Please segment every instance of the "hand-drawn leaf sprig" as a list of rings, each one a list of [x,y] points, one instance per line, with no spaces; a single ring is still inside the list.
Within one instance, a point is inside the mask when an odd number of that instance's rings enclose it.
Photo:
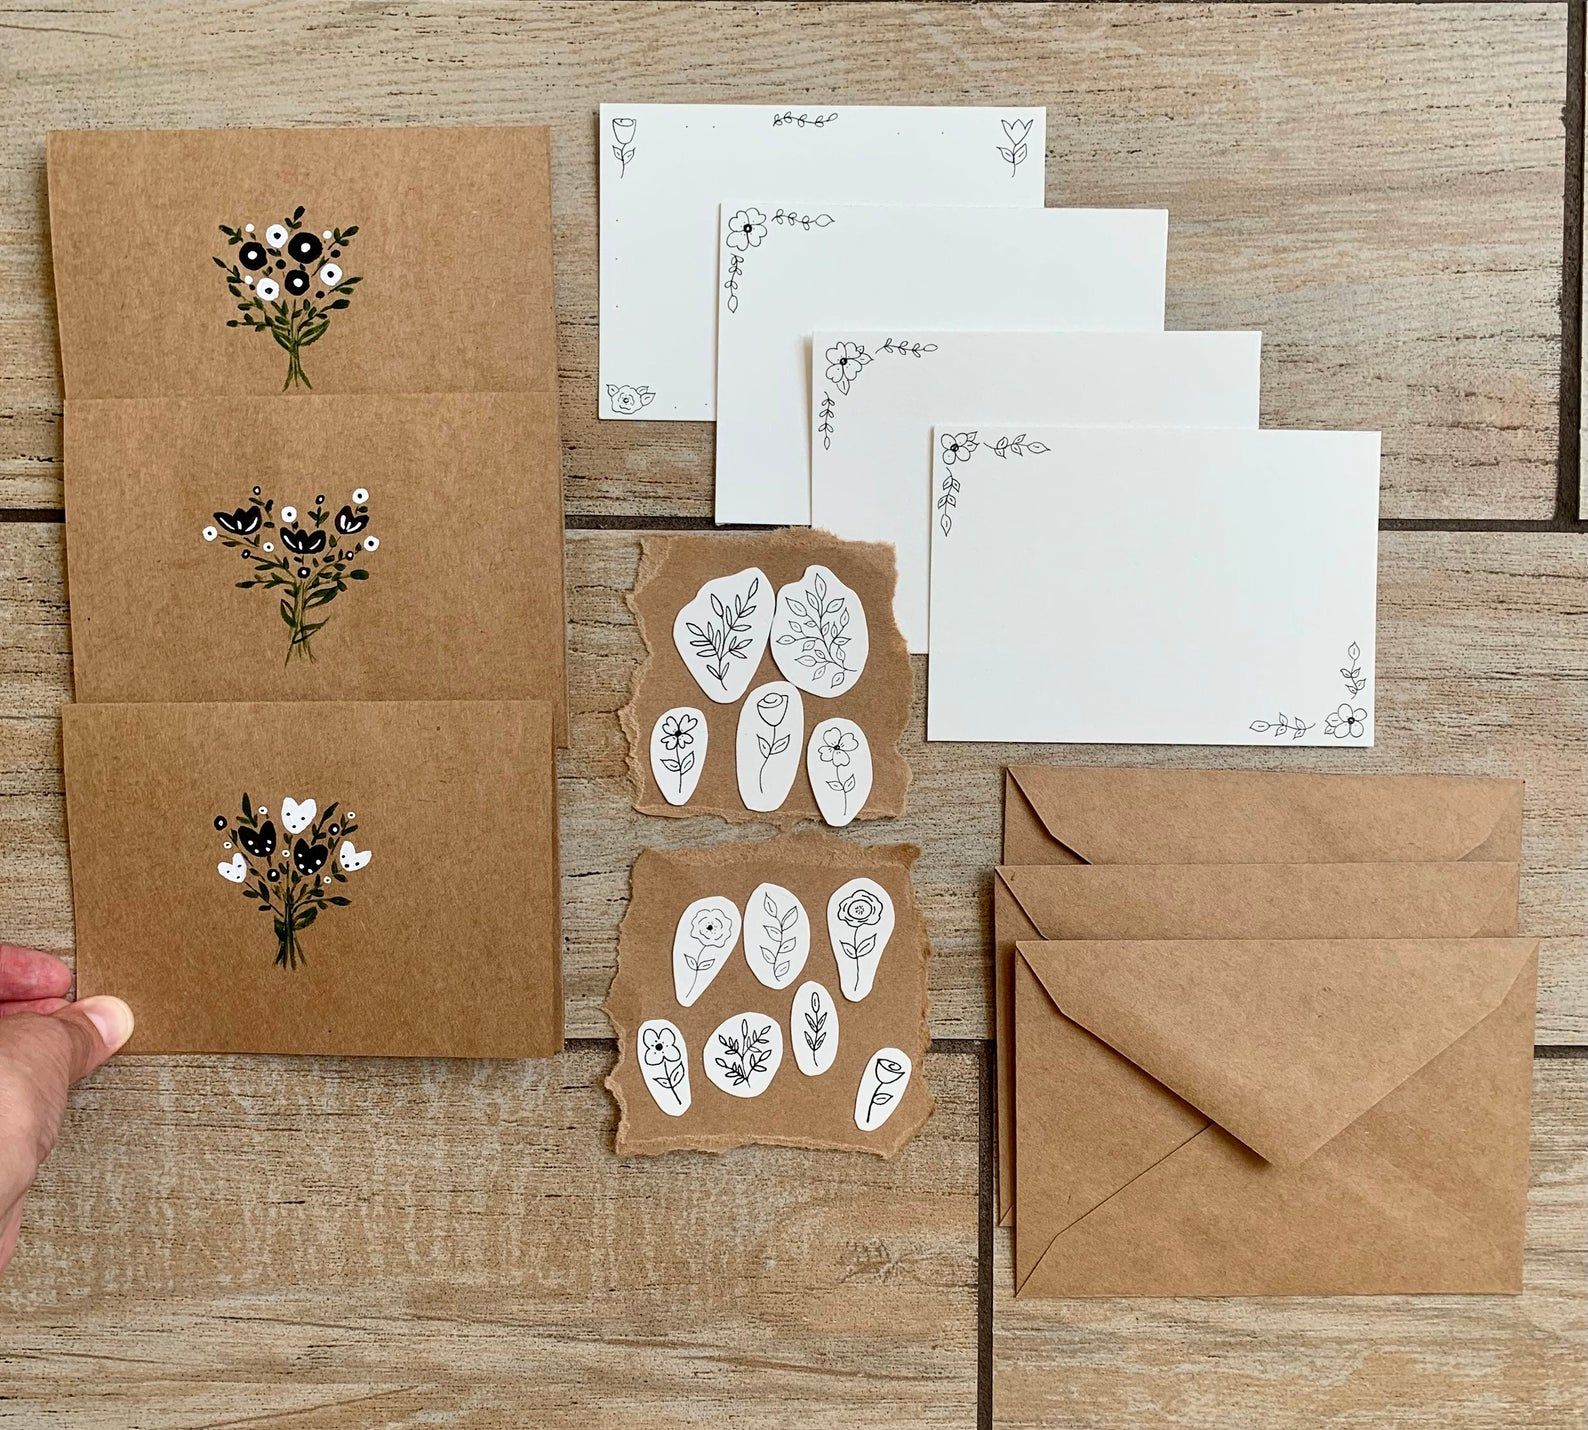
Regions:
[[[771,1026],[764,1023],[753,1029],[748,1018],[740,1020],[739,1035],[718,1032],[717,1040],[726,1056],[718,1055],[713,1060],[734,1086],[743,1087],[767,1068],[772,1055],[770,1040]]]
[[[302,513],[290,505],[280,507],[255,484],[248,499],[233,510],[213,512],[214,523],[201,529],[202,539],[236,551],[248,570],[247,577],[234,583],[237,588],[279,591],[278,613],[289,634],[284,665],[296,658],[314,660],[312,639],[330,620],[326,608],[354,583],[367,580],[370,573],[361,563],[380,547],[380,538],[370,531],[369,492],[359,487],[334,512],[324,493],[317,495],[312,508]]]
[[[1049,452],[1052,448],[1038,440],[1028,440],[1027,435],[1023,433],[1011,438],[1006,435],[999,438],[991,446],[990,450],[1000,459],[1006,459],[1011,456],[1038,455]]]
[[[809,1006],[803,1015],[803,1023],[802,1036],[807,1048],[814,1057],[827,1042],[829,1014],[822,1006],[820,996],[812,991],[809,1000]]]
[[[830,596],[826,579],[818,572],[809,588],[802,591],[799,597],[788,597],[784,603],[789,613],[786,631],[776,638],[779,646],[798,644],[802,650],[795,663],[810,669],[812,681],[828,678],[829,688],[838,689],[854,674],[847,662],[848,630],[853,615],[847,598],[843,594]]]
[[[304,227],[305,206],[300,205],[278,222],[269,224],[260,235],[253,223],[218,226],[232,252],[212,259],[221,270],[238,316],[229,319],[226,326],[267,334],[288,356],[288,369],[283,391],[296,386],[312,387],[302,367],[301,352],[324,337],[335,313],[348,308],[361,277],[345,273],[344,260],[359,230],[358,226],[326,228],[318,233]]]
[[[755,612],[761,578],[755,577],[744,592],[733,595],[732,602],[724,602],[720,596],[712,594],[709,601],[716,619],[702,623],[686,622],[691,647],[704,662],[707,673],[726,688],[728,672],[734,660],[745,659],[752,643],[750,618]]]
[[[798,905],[792,904],[785,910],[780,908],[769,892],[763,895],[763,912],[769,921],[762,925],[763,938],[759,946],[760,956],[775,980],[781,981],[789,975],[790,959],[797,942],[795,931],[799,916]]]

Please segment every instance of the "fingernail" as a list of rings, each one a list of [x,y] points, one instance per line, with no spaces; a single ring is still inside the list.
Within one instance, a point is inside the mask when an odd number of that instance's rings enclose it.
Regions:
[[[133,1030],[134,1022],[131,1008],[119,998],[108,996],[95,996],[77,1001],[74,1007],[92,1022],[106,1046],[113,1052],[125,1045]]]

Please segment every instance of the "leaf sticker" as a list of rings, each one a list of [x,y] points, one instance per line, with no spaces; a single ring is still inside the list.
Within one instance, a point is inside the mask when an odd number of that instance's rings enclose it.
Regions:
[[[681,1006],[687,1008],[693,1005],[712,983],[732,953],[742,928],[738,907],[724,896],[714,895],[695,900],[683,912],[676,927],[673,949],[673,971],[676,997]]]
[[[696,707],[675,707],[664,712],[653,726],[650,742],[650,768],[657,787],[670,805],[679,806],[686,804],[698,786],[707,753],[709,732],[704,713]]]
[[[895,1047],[886,1047],[875,1053],[868,1061],[857,1091],[854,1115],[857,1127],[863,1132],[872,1132],[881,1127],[893,1114],[902,1100],[914,1069],[909,1055]]]
[[[873,764],[868,740],[860,726],[848,718],[832,717],[818,723],[813,731],[806,756],[807,776],[824,822],[834,827],[846,826],[862,811],[871,791],[873,779]]]
[[[775,883],[761,883],[750,895],[744,910],[744,945],[746,958],[755,977],[766,987],[778,990],[788,987],[803,971],[810,951],[811,929],[808,914],[798,897],[789,890]]]
[[[769,579],[755,567],[705,582],[692,600],[679,611],[674,623],[674,644],[695,681],[713,702],[725,704],[736,702],[749,685],[765,651],[773,618],[774,593]]]
[[[795,994],[790,1015],[790,1037],[797,1067],[806,1076],[819,1076],[831,1068],[837,1056],[839,1044],[839,1021],[837,1008],[831,995],[821,983],[811,980],[802,984]]]
[[[643,1020],[639,1028],[637,1051],[647,1089],[661,1111],[672,1117],[680,1116],[689,1109],[692,1101],[687,1046],[684,1035],[677,1025],[664,1018]]]
[[[762,1094],[770,1084],[783,1059],[783,1037],[780,1023],[767,1015],[755,1012],[734,1014],[723,1021],[712,1034],[703,1050],[703,1062],[708,1079],[724,1092],[739,1098],[754,1098]]]
[[[858,596],[826,566],[811,565],[800,580],[779,589],[771,632],[773,659],[786,679],[811,695],[830,699],[852,688],[861,677],[869,655],[869,629],[866,614]]]
[[[829,901],[827,919],[829,937],[839,972],[841,990],[848,1001],[860,1002],[871,992],[881,959],[895,927],[895,913],[891,897],[881,885],[868,878],[860,877],[849,881],[834,892]]]
[[[775,811],[785,803],[799,768],[804,735],[803,701],[798,688],[786,681],[772,681],[758,687],[747,697],[740,712],[736,741],[737,780],[741,799],[748,810],[763,812]]]

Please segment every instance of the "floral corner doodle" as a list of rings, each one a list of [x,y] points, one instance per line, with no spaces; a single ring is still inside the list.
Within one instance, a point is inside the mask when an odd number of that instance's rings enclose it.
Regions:
[[[650,387],[644,386],[607,384],[605,388],[610,407],[615,414],[623,416],[633,416],[651,404],[656,394]]]
[[[729,251],[727,268],[723,286],[727,294],[725,307],[730,314],[739,311],[741,282],[744,272],[744,260],[749,251],[760,247],[767,234],[769,225],[805,230],[824,229],[836,222],[830,213],[807,214],[780,208],[769,215],[757,207],[747,206],[735,211],[727,221],[724,241]]]
[[[611,122],[611,129],[614,141],[611,152],[620,164],[620,177],[625,176],[628,165],[635,155],[634,139],[637,127],[637,121],[631,117],[616,117]]]
[[[825,349],[825,377],[840,396],[848,397],[854,383],[876,356],[883,354],[919,358],[938,350],[938,344],[885,337],[873,354],[863,342],[844,340],[835,343]],[[830,450],[836,427],[836,401],[831,391],[825,389],[817,410],[817,432],[821,436],[824,449]]]
[[[333,513],[324,493],[315,496],[314,506],[302,513],[289,504],[278,509],[257,484],[246,502],[231,511],[214,511],[214,524],[203,527],[201,538],[238,552],[248,571],[247,578],[234,583],[237,588],[281,591],[277,612],[290,633],[284,665],[296,658],[314,660],[312,639],[329,621],[328,607],[355,582],[367,581],[371,572],[362,563],[380,547],[380,539],[370,531],[369,492],[360,487]]]
[[[351,899],[331,891],[370,863],[372,851],[355,847],[352,837],[358,830],[357,816],[351,809],[338,819],[336,801],[320,812],[314,799],[283,798],[278,814],[283,829],[281,838],[266,806],[254,806],[245,791],[238,817],[214,816],[213,827],[223,838],[223,851],[231,855],[217,864],[217,872],[273,918],[277,965],[296,971],[305,956],[299,935],[331,907],[349,907]],[[339,841],[334,865],[330,863],[332,844]]]
[[[345,272],[346,254],[359,230],[358,226],[325,228],[317,234],[303,225],[305,209],[301,204],[282,220],[268,225],[260,236],[253,223],[218,226],[235,253],[212,259],[221,270],[238,315],[228,320],[227,326],[266,334],[287,354],[288,368],[282,391],[298,386],[313,388],[302,366],[301,351],[322,339],[328,331],[334,313],[348,309],[361,277]]]
[[[1361,646],[1353,640],[1347,648],[1348,664],[1339,668],[1347,695],[1352,697],[1324,716],[1323,722],[1325,733],[1337,740],[1360,740],[1365,736],[1370,716],[1367,706],[1356,705],[1351,702],[1366,690],[1368,682],[1361,665]],[[1275,739],[1300,740],[1317,726],[1317,720],[1309,721],[1281,710],[1274,719],[1261,718],[1252,721],[1248,727],[1254,733],[1271,735]]]
[[[997,146],[997,152],[1004,161],[1010,165],[1010,178],[1015,177],[1020,166],[1028,156],[1028,138],[1033,121],[1028,119],[1002,121],[1002,129],[1008,144]]]

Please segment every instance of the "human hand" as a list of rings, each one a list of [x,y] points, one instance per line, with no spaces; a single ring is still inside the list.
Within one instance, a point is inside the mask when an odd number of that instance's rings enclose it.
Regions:
[[[66,1111],[68,1087],[101,1065],[128,1040],[133,1026],[132,1012],[119,998],[97,997],[67,1002],[72,976],[65,964],[47,954],[0,943],[0,1272],[7,1266],[17,1243],[25,1197],[37,1172],[52,1150]]]

